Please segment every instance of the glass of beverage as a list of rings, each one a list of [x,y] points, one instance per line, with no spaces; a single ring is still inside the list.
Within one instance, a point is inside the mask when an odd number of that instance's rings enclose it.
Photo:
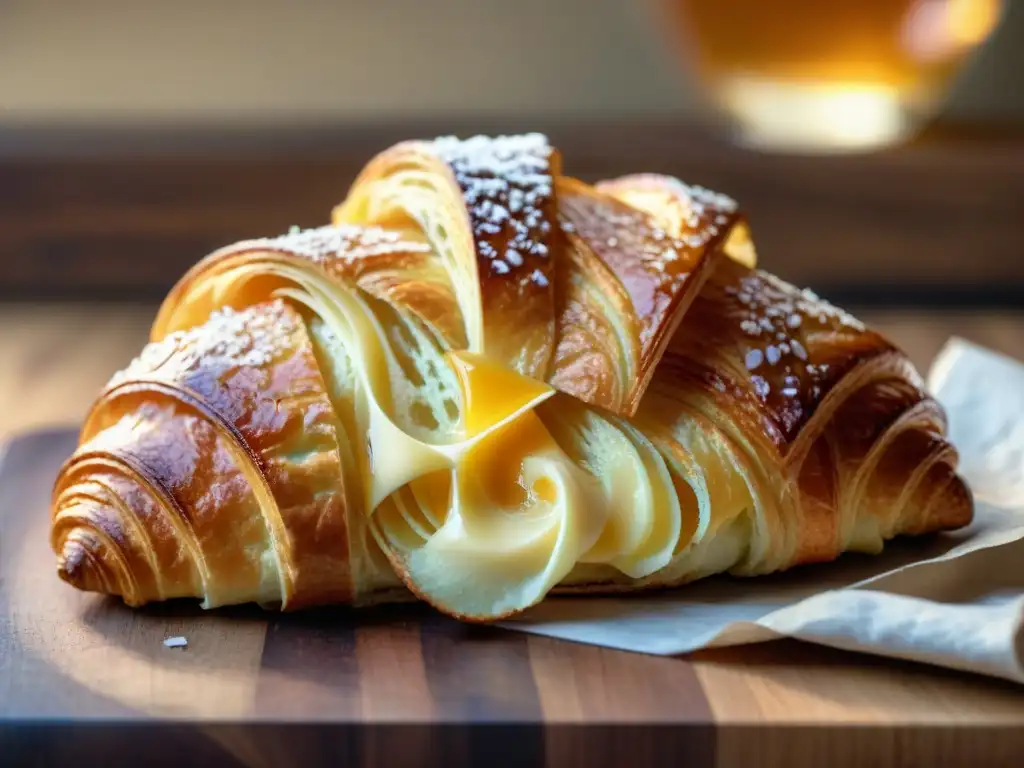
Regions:
[[[902,141],[936,114],[950,85],[972,52],[989,37],[1001,18],[1004,0],[661,0],[670,22],[669,29],[718,113],[727,119],[741,143],[772,149],[832,151],[874,149]]]

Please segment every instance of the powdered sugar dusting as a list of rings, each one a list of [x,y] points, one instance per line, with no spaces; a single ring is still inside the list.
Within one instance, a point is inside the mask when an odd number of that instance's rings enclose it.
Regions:
[[[406,252],[413,253],[427,253],[431,250],[426,243],[412,241],[404,237],[400,232],[379,227],[350,225],[330,225],[309,229],[292,228],[288,233],[277,237],[250,240],[235,246],[232,250],[261,248],[291,252],[319,263],[332,263],[338,260],[349,263],[375,257]]]
[[[709,219],[720,209],[703,208],[702,199],[714,200],[711,193],[696,193],[696,202],[687,205],[685,215],[691,217],[679,227],[679,236],[675,236],[650,215],[605,193],[573,190],[560,195],[559,206],[563,230],[571,237],[578,237],[611,269],[630,295],[636,314],[644,323],[640,340],[646,344],[664,326],[691,276],[707,255],[707,244],[721,232]],[[676,205],[674,194],[665,197]],[[603,187],[613,189],[617,184],[613,182]],[[665,193],[662,186],[654,189]]]
[[[497,276],[512,280],[521,292],[531,286],[546,287],[550,282],[552,267],[550,259],[554,197],[551,163],[552,150],[545,136],[532,133],[512,136],[477,136],[463,140],[453,137],[440,137],[433,142],[434,151],[449,165],[461,190],[469,214],[482,277]]]
[[[175,371],[197,371],[202,367],[211,370],[254,368],[265,368],[273,363],[273,351],[281,346],[280,340],[288,338],[298,330],[298,315],[280,299],[254,307],[241,310],[224,307],[214,311],[202,326],[172,333],[160,341],[148,345],[125,369],[114,376],[108,386],[112,387],[123,381],[145,378],[170,364]]]
[[[710,287],[707,297],[716,323],[733,322],[743,348],[743,363],[750,375],[752,388],[757,398],[767,405],[785,434],[792,435],[813,411],[848,366],[856,363],[857,350],[873,347],[864,325],[844,311],[820,299],[812,291],[801,291],[782,280],[765,272],[744,270],[734,266],[736,277]],[[820,342],[814,341],[823,337],[835,339],[838,335],[848,338],[849,353],[838,357],[831,351],[827,359],[822,359]]]
[[[675,177],[656,174],[639,174],[599,184],[597,188],[613,191],[619,189],[634,190],[638,189],[661,194],[667,207],[673,209],[679,225],[678,242],[687,248],[700,249],[733,225],[739,212],[737,202],[729,196],[698,185],[687,184]]]

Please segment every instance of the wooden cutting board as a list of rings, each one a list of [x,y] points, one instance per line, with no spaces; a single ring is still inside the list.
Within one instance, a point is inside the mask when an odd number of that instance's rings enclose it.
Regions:
[[[112,599],[79,593],[57,580],[47,540],[49,490],[58,467],[75,445],[73,430],[29,433],[10,442],[0,468],[0,765],[357,765],[769,765],[790,766],[1018,764],[1024,749],[1024,690],[1001,682],[838,652],[789,641],[672,659],[632,654],[496,629],[462,625],[420,606],[362,611],[338,609],[282,616],[246,609],[204,612],[189,602],[133,611]],[[162,642],[173,635],[187,638],[187,649],[167,649]]]

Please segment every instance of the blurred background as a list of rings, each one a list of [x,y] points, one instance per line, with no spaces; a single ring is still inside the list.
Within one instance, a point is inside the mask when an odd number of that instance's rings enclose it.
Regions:
[[[923,366],[948,334],[958,332],[1009,350],[1024,334],[1017,311],[1024,296],[1024,1],[1011,0],[356,0],[0,0],[0,355],[29,357],[24,373],[0,372],[0,383],[37,398],[33,382],[49,370],[45,352],[24,351],[33,334],[54,340],[72,324],[91,328],[108,357],[95,364],[95,379],[106,375],[115,358],[142,341],[154,305],[185,268],[210,250],[234,240],[323,223],[357,171],[373,154],[400,139],[451,133],[545,131],[563,151],[566,172],[588,180],[641,171],[663,172],[728,193],[748,212],[764,267],[876,318],[908,345]]]
[[[979,44],[986,43],[962,73],[944,112],[955,121],[1023,121],[1024,113],[1024,11],[1017,0],[529,0],[301,0],[177,0],[0,0],[0,94],[6,123],[210,122],[241,119],[309,122],[392,119],[415,120],[424,116],[538,114],[571,117],[685,118],[699,116],[703,95],[683,60],[691,57],[713,68],[743,68],[824,78],[901,83],[917,78],[943,77]]]
[[[320,224],[367,158],[397,139],[451,132],[545,130],[563,148],[568,173],[589,179],[644,170],[665,172],[730,193],[749,211],[768,267],[791,279],[859,298],[964,295],[1007,297],[1024,278],[1019,200],[1024,176],[1024,4],[1015,0],[436,0],[212,0],[0,0],[0,242],[4,291],[73,296],[84,290],[110,298],[161,294],[182,269],[209,249],[240,237],[276,233],[293,224]]]

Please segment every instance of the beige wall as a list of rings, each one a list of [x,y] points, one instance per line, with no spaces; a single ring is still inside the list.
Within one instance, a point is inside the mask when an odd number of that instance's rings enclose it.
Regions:
[[[355,117],[447,111],[472,112],[684,112],[693,106],[692,92],[670,53],[658,44],[651,0],[204,0],[0,0],[0,121],[146,119],[213,119],[286,114],[289,119]],[[1009,0],[1014,7],[997,37],[966,75],[949,110],[958,116],[1024,119],[1024,0]]]

